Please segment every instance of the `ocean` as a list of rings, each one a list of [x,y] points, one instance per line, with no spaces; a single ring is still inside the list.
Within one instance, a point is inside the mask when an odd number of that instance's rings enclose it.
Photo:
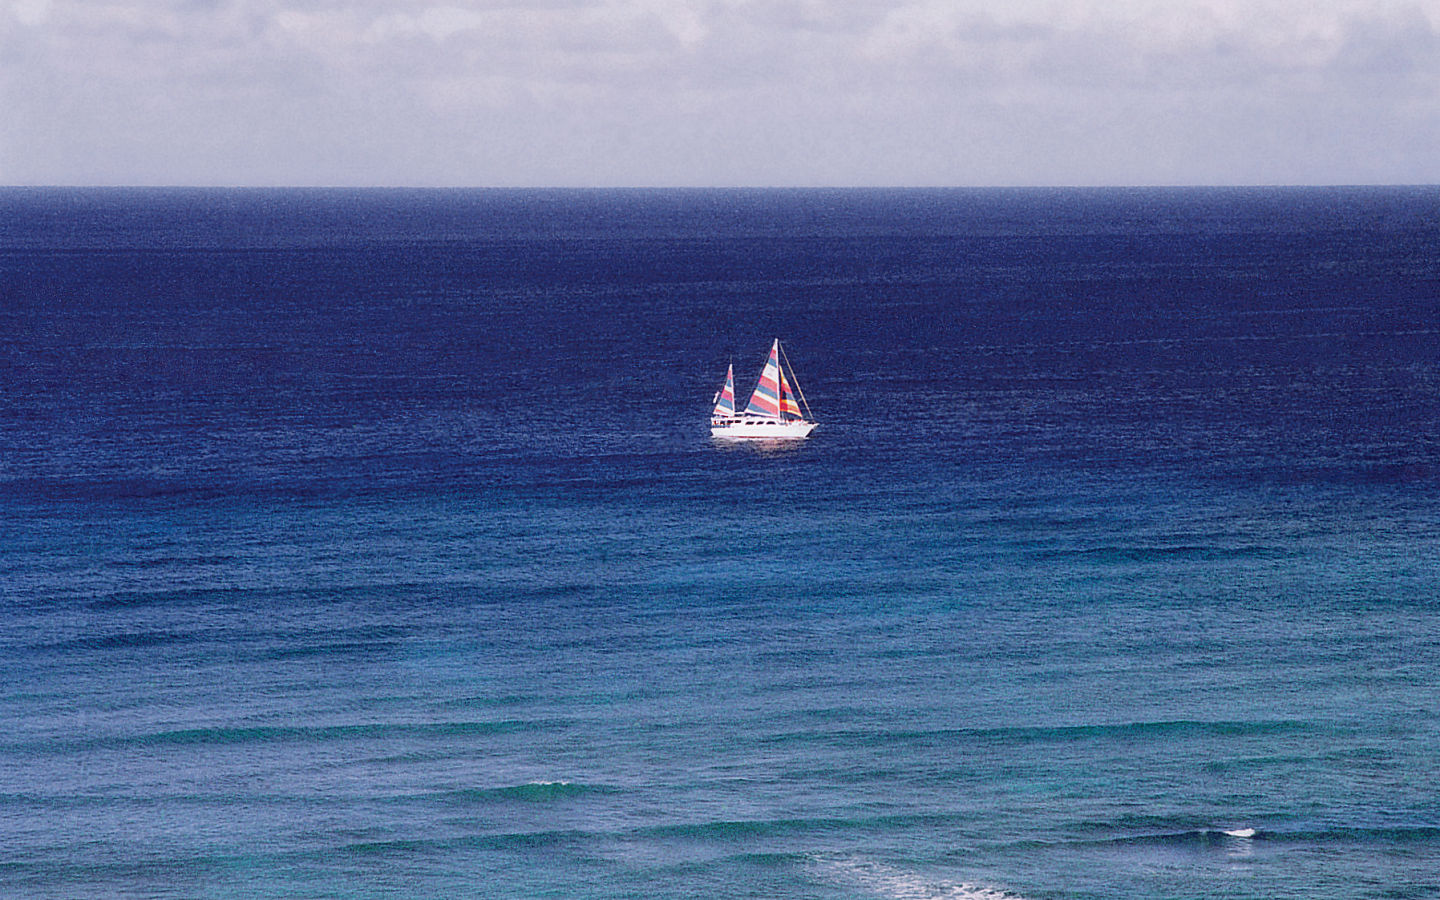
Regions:
[[[0,189],[0,897],[38,898],[762,898],[778,900],[1133,900],[1144,898],[1430,898],[1440,887],[1440,189],[631,190],[207,190]],[[732,362],[742,404],[778,336],[820,425],[808,441],[790,446],[717,446],[707,433],[711,401]]]

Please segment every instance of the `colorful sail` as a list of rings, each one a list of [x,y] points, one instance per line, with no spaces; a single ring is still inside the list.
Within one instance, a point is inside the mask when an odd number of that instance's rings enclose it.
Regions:
[[[739,415],[734,415],[733,366],[727,369],[725,389],[716,395],[710,430],[712,437],[721,440],[783,441],[805,439],[817,426],[807,418],[808,406],[777,339],[772,346],[766,365],[744,411]]]
[[[733,418],[735,414],[733,376],[733,364],[728,367],[725,383],[721,392],[717,395],[714,409],[712,413],[712,419],[722,419]]]
[[[799,419],[803,418],[799,404],[787,378],[786,378],[782,369],[780,373],[780,418],[786,420]]]
[[[762,372],[758,383],[744,412],[748,415],[776,419],[780,418],[781,402],[781,377],[778,355],[778,339],[772,346],[768,360]]]

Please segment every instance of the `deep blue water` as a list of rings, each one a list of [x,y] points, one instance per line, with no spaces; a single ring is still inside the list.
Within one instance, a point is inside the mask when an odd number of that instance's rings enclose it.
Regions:
[[[1010,898],[1423,898],[1440,894],[1440,189],[915,191],[0,191],[0,896],[36,898]],[[821,429],[790,450],[717,448],[707,436],[708,403],[732,360],[742,403],[774,336],[785,342]]]

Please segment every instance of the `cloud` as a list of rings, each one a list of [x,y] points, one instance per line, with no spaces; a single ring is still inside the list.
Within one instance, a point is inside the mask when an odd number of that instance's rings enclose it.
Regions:
[[[366,41],[379,42],[398,37],[425,36],[436,42],[443,42],[447,39],[463,32],[483,29],[494,24],[495,15],[489,12],[450,6],[426,8],[418,13],[404,12],[389,13],[376,18],[366,29],[363,36]]]
[[[10,118],[0,151],[0,181],[136,180],[495,183],[789,182],[961,183],[1434,179],[1432,110],[1440,94],[1440,0],[911,0],[267,0],[9,0],[0,4],[0,95]]]
[[[42,24],[48,16],[50,4],[50,0],[14,0],[10,5],[10,12],[21,25],[34,27]]]

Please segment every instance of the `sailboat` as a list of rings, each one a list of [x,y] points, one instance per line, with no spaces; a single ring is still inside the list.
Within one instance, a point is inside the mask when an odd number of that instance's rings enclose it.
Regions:
[[[733,364],[727,368],[725,385],[716,396],[711,419],[711,435],[717,439],[736,440],[780,440],[803,439],[816,427],[808,405],[777,339],[772,344],[768,360],[746,407],[738,416],[735,411]],[[800,411],[803,402],[804,414]]]

